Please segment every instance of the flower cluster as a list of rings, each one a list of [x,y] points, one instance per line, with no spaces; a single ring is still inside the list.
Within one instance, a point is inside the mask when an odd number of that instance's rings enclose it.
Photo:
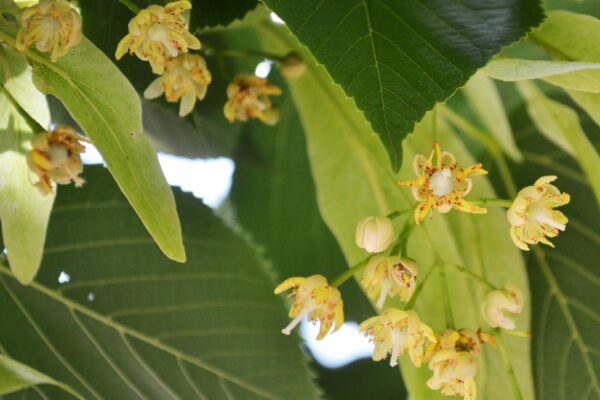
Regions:
[[[31,5],[24,10],[20,17],[21,28],[17,34],[16,43],[17,50],[24,51],[34,43],[38,51],[50,53],[50,58],[53,63],[68,52],[70,48],[80,43],[82,39],[81,29],[82,25],[81,17],[77,11],[65,0],[40,0],[38,4]]]
[[[53,182],[64,185],[69,184],[72,180],[77,188],[85,182],[79,175],[83,170],[83,165],[81,161],[80,154],[86,151],[81,142],[86,140],[76,133],[72,128],[64,126],[58,126],[53,131],[36,134],[32,140],[32,149],[28,155],[28,163],[32,171],[39,177],[39,181],[36,185],[44,195],[53,192]]]
[[[396,234],[393,219],[402,214],[400,210],[385,216],[369,216],[359,221],[354,232],[356,245],[370,255],[333,281],[337,287],[352,275],[357,276],[363,289],[379,310],[379,315],[364,320],[359,328],[374,344],[372,359],[378,361],[389,358],[390,367],[398,365],[400,357],[405,353],[417,368],[426,363],[432,374],[427,383],[428,387],[446,396],[460,396],[467,400],[475,400],[477,395],[476,378],[478,357],[485,342],[496,348],[496,336],[501,328],[506,332],[516,329],[516,319],[525,307],[523,293],[515,284],[509,284],[499,287],[464,267],[437,260],[417,287],[420,268],[418,262],[406,256],[408,235],[415,225],[409,217],[400,234]],[[463,329],[444,329],[436,333],[426,324],[412,307],[434,268],[444,268],[449,265],[491,288],[480,305],[482,319],[491,327],[491,331]],[[470,177],[487,173],[479,163],[467,168],[459,167],[453,154],[442,150],[435,142],[429,159],[419,154],[414,158],[414,167],[418,177],[413,181],[399,183],[403,186],[411,186],[415,198],[420,202],[414,213],[414,220],[417,226],[424,221],[433,207],[444,214],[453,208],[470,213],[484,214],[486,209],[464,199],[473,186]],[[568,219],[554,208],[569,203],[569,195],[561,192],[551,184],[557,177],[546,176],[520,191],[507,213],[512,240],[521,248],[527,250],[527,244],[543,243],[552,245],[545,237],[554,237],[565,228]],[[321,321],[320,340],[329,332],[334,320],[338,329],[343,320],[342,301],[338,290],[328,284],[323,276],[315,275],[308,278],[290,278],[277,287],[275,294],[294,286],[295,299],[289,316],[294,320],[282,331],[288,335],[304,316]],[[386,305],[386,300],[395,298],[404,303],[401,307]],[[446,304],[448,325],[453,326],[451,304]],[[528,336],[523,332],[511,332],[520,336]]]

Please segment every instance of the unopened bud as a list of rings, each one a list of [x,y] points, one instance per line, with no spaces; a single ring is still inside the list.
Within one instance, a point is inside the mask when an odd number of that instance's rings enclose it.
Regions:
[[[355,240],[357,246],[364,249],[370,253],[378,253],[387,249],[395,238],[394,229],[391,220],[387,217],[375,217],[371,216],[366,218],[359,222],[356,229]]]
[[[281,62],[280,70],[282,75],[286,78],[291,79],[295,79],[300,77],[304,74],[306,69],[306,65],[302,57],[298,53],[294,52],[290,52],[285,56]]]

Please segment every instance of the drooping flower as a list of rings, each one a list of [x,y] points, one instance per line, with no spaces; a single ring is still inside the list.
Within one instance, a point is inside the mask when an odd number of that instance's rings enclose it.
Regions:
[[[374,299],[377,298],[376,307],[382,308],[386,298],[389,297],[399,296],[402,301],[408,301],[412,295],[416,287],[416,281],[419,270],[418,264],[413,260],[406,257],[392,256],[388,257],[380,256],[374,256],[369,261],[360,279],[361,283],[366,289],[369,296]]]
[[[364,321],[360,325],[360,330],[370,337],[375,346],[372,358],[375,362],[386,358],[390,354],[390,366],[395,367],[398,363],[398,359],[401,354],[408,353],[411,360],[415,366],[419,367],[423,361],[425,353],[425,349],[428,342],[432,343],[436,341],[436,337],[430,327],[423,323],[419,318],[416,312],[409,310],[405,311],[394,308],[388,308],[381,313],[381,315],[370,318]]]
[[[201,45],[200,41],[188,31],[187,21],[180,14],[192,7],[189,1],[174,1],[164,6],[152,5],[142,10],[130,21],[128,26],[129,32],[118,44],[115,55],[116,59],[120,59],[125,53],[135,54],[139,58],[150,63],[153,72],[157,74],[163,74],[167,59],[176,57],[181,53],[187,53],[189,49],[199,49]]]
[[[283,329],[282,333],[289,335],[294,327],[307,315],[309,321],[320,322],[320,329],[317,339],[320,340],[324,338],[334,325],[333,332],[337,331],[342,325],[344,320],[343,303],[339,289],[329,285],[326,278],[321,275],[313,275],[307,278],[301,277],[293,277],[289,278],[276,287],[274,293],[278,294],[293,288],[292,293],[288,296],[295,296],[289,313],[289,317],[294,319]]]
[[[204,58],[198,55],[192,54],[181,54],[175,58],[168,59],[165,63],[165,69],[164,73],[152,82],[144,92],[144,97],[148,99],[153,99],[158,97],[164,93],[165,97],[168,102],[176,102],[180,101],[179,116],[183,117],[192,112],[197,98],[201,100],[206,96],[207,88],[212,79],[210,72],[207,68]]]
[[[559,189],[550,183],[556,180],[557,176],[542,176],[531,186],[527,186],[520,191],[507,212],[507,217],[511,226],[510,233],[513,241],[521,250],[529,250],[528,244],[535,244],[541,242],[551,247],[555,247],[546,237],[552,238],[558,236],[559,232],[565,230],[568,219],[563,213],[553,209],[570,203],[570,196],[566,193],[561,193]]]
[[[355,235],[355,242],[358,247],[364,249],[370,253],[378,253],[386,250],[395,238],[394,229],[392,222],[388,217],[378,217],[370,216],[360,221],[357,225]]]
[[[44,195],[52,192],[53,188],[52,181],[64,185],[69,184],[72,180],[77,188],[85,182],[79,175],[83,170],[80,154],[85,152],[85,147],[80,143],[86,139],[79,135],[71,128],[64,126],[58,126],[54,130],[35,135],[32,140],[32,149],[28,155],[28,163],[30,167],[40,179],[36,185]]]
[[[239,74],[234,78],[234,82],[229,85],[227,89],[228,100],[224,107],[224,113],[226,118],[231,122],[237,119],[244,122],[251,118],[257,118],[269,125],[273,125],[279,120],[279,111],[273,107],[269,95],[281,95],[281,89],[268,83],[266,80],[253,75],[245,74]]]
[[[477,369],[476,356],[480,354],[482,346],[485,342],[495,345],[493,336],[479,331],[475,332],[467,329],[455,330],[447,329],[437,336],[437,342],[430,348],[424,359],[429,359],[429,368],[433,371],[433,375],[427,382],[428,387],[434,390],[439,390],[445,396],[463,396],[465,400],[476,400],[476,390],[475,377]]]
[[[515,319],[516,315],[521,313],[523,308],[523,296],[521,292],[516,286],[510,284],[501,289],[492,291],[487,294],[482,305],[482,315],[486,322],[492,327],[500,327],[509,330],[515,329]]]
[[[438,144],[434,142],[434,149],[428,159],[423,154],[417,154],[414,159],[413,164],[417,179],[413,181],[403,181],[398,183],[402,186],[411,186],[413,195],[420,204],[415,210],[414,217],[417,224],[423,221],[433,208],[442,213],[446,213],[453,208],[465,212],[482,214],[487,212],[487,210],[463,199],[470,191],[472,187],[471,176],[483,175],[488,173],[482,167],[481,162],[466,168],[462,168],[457,165],[454,155],[446,151],[442,153]],[[435,163],[433,157],[438,157]]]
[[[40,0],[38,4],[31,5],[24,10],[20,18],[21,26],[16,39],[16,48],[20,51],[24,51],[34,43],[38,51],[50,53],[50,58],[53,63],[59,58],[67,53],[69,49],[80,43],[82,38],[81,27],[81,17],[77,11],[65,0]]]

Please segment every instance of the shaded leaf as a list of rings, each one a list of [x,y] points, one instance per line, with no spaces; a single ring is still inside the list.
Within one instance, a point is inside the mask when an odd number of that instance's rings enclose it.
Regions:
[[[519,82],[518,87],[526,100],[529,114],[539,131],[550,140],[578,161],[586,175],[589,183],[595,194],[600,205],[600,177],[598,173],[600,169],[600,155],[586,135],[581,126],[577,113],[569,107],[548,98],[531,82]]]
[[[317,397],[295,338],[282,335],[279,330],[288,322],[283,304],[273,293],[274,284],[269,278],[255,252],[246,242],[236,236],[197,199],[177,192],[177,202],[181,212],[189,260],[184,266],[165,259],[102,167],[88,167],[85,174],[88,184],[82,189],[67,188],[59,193],[52,217],[45,251],[44,266],[36,281],[29,287],[18,285],[7,268],[0,267],[0,302],[2,309],[0,340],[15,358],[70,385],[86,398],[126,399],[131,398],[210,398],[310,399]],[[48,398],[61,398],[60,394],[50,388],[43,388]]]
[[[49,126],[49,114],[45,96],[34,87],[32,81],[31,69],[22,55],[6,47],[0,45],[0,111],[0,175],[0,215],[3,241],[6,248],[11,269],[21,283],[28,284],[33,280],[40,266],[48,221],[54,198],[54,194],[43,195],[33,184],[38,178],[31,172],[27,162],[27,154],[31,149],[30,141],[35,133],[24,115],[24,109],[41,125]]]
[[[85,38],[56,63],[50,62],[47,56],[30,49],[25,52],[33,67],[34,82],[39,89],[60,99],[71,115],[90,138],[101,153],[115,179],[150,233],[167,256],[178,261],[185,261],[185,252],[181,238],[181,230],[172,194],[160,167],[156,153],[143,132],[139,99],[130,83],[101,51]],[[16,23],[0,19],[0,39],[14,47],[17,30]]]
[[[297,1],[265,0],[266,4],[285,21],[290,29],[326,68],[336,83],[340,84],[348,96],[353,98],[383,142],[395,169],[401,166],[401,142],[428,110],[432,109],[436,102],[444,100],[467,81],[470,76],[504,46],[518,39],[530,28],[538,24],[543,16],[537,0],[512,0],[500,2],[489,0],[446,1],[438,0],[315,0]]]
[[[190,30],[193,31],[207,27],[213,27],[219,25],[224,26],[229,24],[235,20],[243,18],[245,14],[255,8],[258,4],[258,0],[225,0],[221,1],[207,0],[191,0],[192,8],[190,15]]]
[[[83,399],[79,394],[66,385],[56,381],[50,377],[35,370],[23,364],[4,355],[0,355],[0,395],[4,395],[30,387],[42,384],[47,384],[56,385],[77,398]]]
[[[340,88],[331,85],[331,79],[323,68],[315,66],[308,54],[304,52],[308,65],[307,73],[301,78],[289,83],[307,138],[309,160],[317,189],[317,198],[322,217],[333,233],[350,265],[362,260],[367,255],[354,244],[354,229],[358,220],[368,215],[385,215],[392,211],[417,206],[410,192],[397,186],[398,177],[393,174],[386,160],[385,150],[373,135],[367,123],[350,100],[346,98]],[[422,275],[426,274],[437,259],[464,265],[499,285],[511,280],[527,293],[526,271],[518,250],[510,240],[505,213],[499,209],[490,209],[487,215],[452,214],[446,216],[438,214],[414,231],[408,242],[408,253],[419,261]],[[440,132],[433,132],[433,124],[419,125],[418,130],[403,149],[408,152],[399,176],[405,179],[413,178],[412,157],[415,152],[430,154],[433,138],[437,137],[443,147],[454,153],[462,165],[469,165],[474,162],[455,135],[438,120],[437,128]],[[448,270],[448,283],[451,289],[452,304],[457,324],[475,329],[483,324],[480,314],[480,305],[486,290],[452,270]],[[509,387],[508,378],[497,353],[492,348],[486,348],[478,363],[477,381],[481,399],[507,399],[505,388]],[[437,331],[446,327],[440,291],[440,279],[436,272],[421,294],[415,306],[420,316]],[[504,340],[507,344],[510,357],[525,398],[533,398],[528,342],[518,338],[505,336]],[[440,399],[445,397],[427,388],[425,382],[432,374],[425,366],[418,370],[403,357],[402,370],[411,399]],[[282,50],[294,48],[296,42],[282,30],[270,24],[260,26],[261,35],[265,40],[265,48]],[[494,197],[491,186],[483,176],[475,182],[470,198]],[[528,330],[529,310],[524,310],[517,323],[520,329]],[[393,301],[388,301],[387,306],[399,304]]]

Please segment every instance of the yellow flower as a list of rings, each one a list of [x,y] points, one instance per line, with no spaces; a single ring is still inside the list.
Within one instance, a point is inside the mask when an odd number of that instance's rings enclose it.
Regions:
[[[465,329],[458,330],[445,330],[440,334],[433,353],[427,356],[430,357],[428,366],[433,371],[433,375],[427,382],[428,387],[434,390],[440,390],[443,395],[450,396],[463,396],[465,400],[475,400],[476,394],[475,376],[477,368],[475,356],[480,353],[483,342],[495,343],[490,335]]]
[[[427,342],[435,342],[436,338],[430,327],[421,322],[416,312],[411,310],[405,311],[394,308],[389,308],[383,311],[381,315],[370,318],[364,321],[360,325],[360,330],[364,332],[374,342],[375,348],[372,357],[373,361],[379,361],[386,358],[390,353],[390,366],[395,367],[398,363],[398,359],[401,354],[408,352],[410,358],[414,365],[420,367],[425,355],[425,349]]]
[[[374,256],[369,261],[360,279],[362,284],[366,289],[369,296],[374,299],[377,298],[376,306],[381,309],[386,298],[398,295],[402,301],[408,301],[412,295],[416,287],[416,281],[419,270],[418,264],[413,260],[409,258],[403,258],[396,256],[385,257],[381,256]]]
[[[21,28],[18,33],[16,40],[16,48],[22,52],[34,44],[39,51],[50,53],[51,61],[55,62],[59,58],[67,53],[70,48],[80,43],[82,38],[81,27],[81,17],[76,10],[72,8],[69,2],[65,0],[40,0],[39,3],[26,8],[21,15]]]
[[[38,176],[40,180],[36,185],[44,195],[53,191],[52,181],[64,185],[69,184],[72,180],[77,188],[85,182],[79,175],[83,170],[80,154],[85,152],[85,147],[79,142],[86,139],[79,135],[71,128],[63,126],[59,126],[52,131],[36,134],[32,140],[32,145],[33,149],[28,153],[28,163],[30,167]]]
[[[224,107],[224,113],[227,119],[231,122],[237,119],[244,122],[249,118],[257,118],[269,125],[273,125],[279,120],[279,111],[273,108],[271,101],[268,96],[281,94],[281,89],[275,86],[271,85],[265,80],[249,74],[239,74],[234,78],[234,82],[229,85],[227,89],[228,100]]]
[[[357,246],[364,249],[370,253],[378,253],[387,249],[394,239],[395,235],[393,225],[391,221],[388,217],[376,217],[370,216],[360,221],[357,225],[355,235],[355,242]]]
[[[417,179],[413,181],[403,181],[398,183],[402,186],[411,186],[413,195],[417,201],[421,202],[415,210],[414,218],[417,224],[423,221],[433,208],[442,213],[446,213],[453,208],[464,212],[484,214],[487,210],[463,199],[470,191],[472,187],[472,180],[468,177],[487,174],[480,162],[467,168],[458,167],[454,155],[446,151],[442,153],[438,144],[434,141],[433,145],[434,149],[428,159],[423,154],[417,154],[414,159],[413,164]],[[433,157],[437,155],[437,160],[434,164]]]
[[[445,349],[438,352],[433,356],[429,362],[429,368],[433,371],[433,375],[427,382],[427,386],[434,390],[439,390],[443,395],[450,396],[463,396],[465,400],[476,400],[476,391],[475,376],[477,367],[475,358],[473,354],[469,352],[461,352],[451,349]]]
[[[307,278],[301,277],[293,277],[289,278],[276,287],[274,293],[278,294],[288,290],[294,288],[292,292],[289,296],[295,296],[288,316],[293,319],[287,327],[282,330],[284,334],[289,335],[294,327],[306,316],[308,316],[309,321],[319,321],[321,324],[319,333],[316,339],[321,340],[328,334],[334,324],[333,332],[337,331],[342,325],[344,320],[343,303],[340,292],[336,288],[329,285],[326,278],[321,275],[313,275]]]
[[[198,55],[186,54],[180,54],[178,57],[167,60],[165,64],[165,73],[152,82],[144,92],[144,97],[148,99],[153,99],[163,94],[168,102],[176,102],[181,100],[179,111],[179,116],[183,117],[192,112],[197,99],[202,100],[205,96],[207,91],[207,87],[210,83],[212,78],[210,73],[206,66],[204,58]]]
[[[522,189],[507,212],[507,217],[511,226],[510,233],[515,244],[523,250],[529,250],[528,244],[535,244],[541,242],[551,247],[555,247],[546,237],[555,238],[560,232],[565,230],[568,219],[562,212],[554,210],[554,208],[568,204],[570,200],[569,194],[560,192],[558,188],[550,183],[558,178],[555,176],[543,176],[536,181],[533,186],[529,186]]]
[[[521,291],[515,286],[510,284],[501,289],[489,292],[486,296],[482,305],[482,315],[485,321],[492,327],[500,327],[509,330],[515,329],[515,320],[516,315],[521,313],[523,308],[523,297]]]
[[[118,60],[126,53],[134,54],[142,60],[149,61],[153,72],[157,74],[163,74],[167,59],[176,57],[181,53],[187,53],[189,49],[199,49],[201,45],[199,40],[189,32],[187,22],[180,14],[192,7],[189,1],[174,1],[163,7],[158,5],[152,5],[140,11],[129,23],[129,32],[120,42],[117,47],[115,56]]]

